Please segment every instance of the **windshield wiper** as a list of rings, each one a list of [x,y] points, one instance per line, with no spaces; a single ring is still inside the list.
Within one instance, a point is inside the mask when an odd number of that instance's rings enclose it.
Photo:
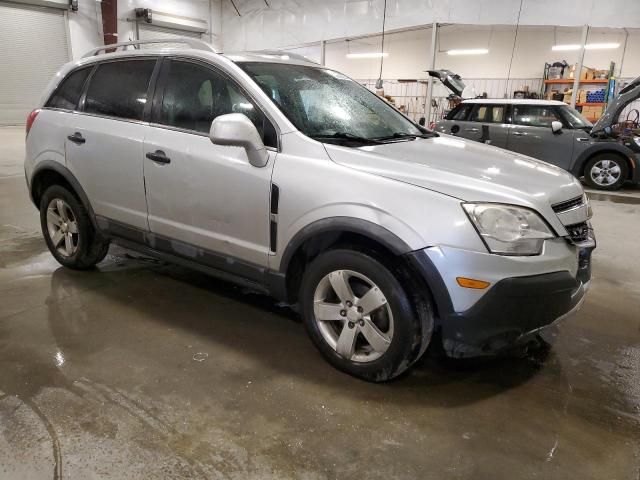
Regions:
[[[374,139],[380,141],[389,140],[407,138],[407,139],[424,138],[431,138],[438,135],[435,133],[413,134],[405,132],[395,132],[391,135],[382,137],[377,137]]]
[[[365,143],[378,144],[384,142],[380,142],[379,139],[368,138],[359,136],[346,132],[337,132],[327,135],[321,135],[323,134],[315,135],[310,135],[311,138],[318,139],[341,139],[355,141]]]

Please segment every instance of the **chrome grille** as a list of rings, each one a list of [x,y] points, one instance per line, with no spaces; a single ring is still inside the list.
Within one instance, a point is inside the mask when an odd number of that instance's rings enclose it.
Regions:
[[[581,206],[584,202],[584,196],[581,196],[565,201],[552,205],[552,209],[557,213],[561,213],[574,208]]]

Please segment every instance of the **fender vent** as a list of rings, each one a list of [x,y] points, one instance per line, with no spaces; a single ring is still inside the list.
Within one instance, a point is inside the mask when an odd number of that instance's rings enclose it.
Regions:
[[[277,224],[278,220],[277,213],[278,215],[279,197],[279,187],[273,183],[271,187],[270,210],[270,251],[274,253],[276,252],[277,244]]]

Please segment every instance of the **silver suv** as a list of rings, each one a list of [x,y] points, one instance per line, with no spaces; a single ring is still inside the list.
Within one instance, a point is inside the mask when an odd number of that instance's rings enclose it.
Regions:
[[[579,309],[590,281],[590,251],[596,246],[589,223],[590,208],[579,181],[562,169],[497,148],[424,130],[365,88],[341,74],[292,55],[274,52],[221,55],[202,42],[183,40],[191,48],[126,50],[105,54],[98,50],[60,70],[27,121],[26,177],[33,203],[39,208],[43,233],[52,255],[66,268],[90,269],[104,258],[111,242],[261,290],[298,308],[313,342],[331,365],[369,381],[384,381],[399,375],[419,359],[430,343],[438,342],[450,356],[464,357],[488,354],[531,341],[540,329]]]

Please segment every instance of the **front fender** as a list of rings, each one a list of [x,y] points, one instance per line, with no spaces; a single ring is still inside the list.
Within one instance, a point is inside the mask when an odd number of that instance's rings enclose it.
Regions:
[[[571,172],[574,176],[579,177],[583,176],[583,172],[586,162],[594,155],[607,152],[614,152],[623,156],[628,160],[630,167],[630,178],[633,179],[637,178],[638,174],[638,165],[637,161],[634,157],[634,153],[630,149],[623,145],[612,141],[604,141],[600,142],[596,142],[581,153],[576,159],[571,169]]]

